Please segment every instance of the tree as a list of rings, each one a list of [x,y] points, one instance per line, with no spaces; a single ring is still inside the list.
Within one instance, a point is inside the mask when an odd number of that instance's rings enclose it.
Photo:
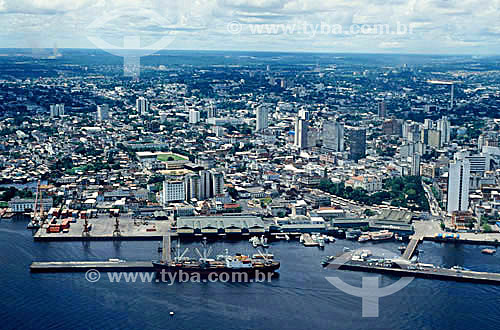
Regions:
[[[364,213],[367,217],[371,217],[375,215],[375,212],[371,211],[373,210],[367,209],[364,211]]]

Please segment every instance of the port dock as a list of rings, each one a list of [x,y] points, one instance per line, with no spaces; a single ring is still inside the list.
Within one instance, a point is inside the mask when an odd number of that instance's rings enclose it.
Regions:
[[[153,266],[151,261],[125,261],[122,260],[118,261],[80,261],[58,262],[33,262],[30,266],[30,272],[35,273],[46,273],[69,272],[86,272],[90,270],[96,270],[102,272],[128,272],[153,271]]]
[[[421,266],[411,264],[407,265],[401,265],[401,267],[390,267],[374,265],[368,262],[358,262],[350,261],[345,263],[339,264],[334,261],[326,267],[335,269],[385,274],[387,274],[399,277],[411,277],[442,280],[448,281],[465,282],[478,283],[496,285],[500,285],[500,273],[491,273],[457,269],[450,269],[434,267],[419,267]]]

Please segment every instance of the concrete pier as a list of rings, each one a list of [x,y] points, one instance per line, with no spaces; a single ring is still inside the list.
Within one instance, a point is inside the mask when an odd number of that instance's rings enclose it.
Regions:
[[[153,266],[151,261],[132,261],[132,262],[120,260],[121,261],[81,261],[59,262],[33,262],[30,266],[30,271],[33,273],[43,273],[66,272],[86,272],[89,270],[96,270],[102,272],[128,272],[153,271]]]
[[[496,285],[500,285],[500,273],[495,273],[479,272],[467,270],[460,270],[431,267],[427,267],[410,264],[407,266],[403,266],[400,268],[396,268],[373,265],[366,262],[356,262],[352,261],[342,264],[335,264],[335,260],[326,267],[329,268],[365,272],[387,274],[399,277],[411,277],[444,280],[450,281],[479,283]]]

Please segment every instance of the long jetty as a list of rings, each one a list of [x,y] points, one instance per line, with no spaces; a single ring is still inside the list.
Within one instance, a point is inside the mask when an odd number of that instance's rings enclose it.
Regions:
[[[483,283],[484,284],[500,285],[500,273],[491,273],[457,269],[433,268],[415,267],[415,269],[405,268],[396,268],[371,265],[364,263],[357,263],[351,261],[340,265],[332,263],[327,267],[333,267],[338,269],[355,271],[376,273],[393,275],[399,277],[411,277],[433,279],[450,281],[463,282]]]
[[[30,271],[33,273],[45,273],[68,272],[86,272],[90,270],[96,270],[102,272],[128,272],[153,271],[153,266],[151,261],[131,261],[133,262],[119,260],[121,261],[80,261],[58,262],[33,262],[30,266]]]

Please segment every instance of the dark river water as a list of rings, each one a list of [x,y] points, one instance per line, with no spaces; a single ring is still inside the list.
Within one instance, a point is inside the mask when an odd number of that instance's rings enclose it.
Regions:
[[[89,283],[83,274],[30,274],[29,266],[32,261],[104,260],[111,258],[131,260],[151,260],[157,257],[158,242],[92,242],[84,244],[79,242],[34,243],[25,222],[0,222],[0,259],[1,269],[0,314],[2,322],[1,329],[288,329],[498,329],[500,325],[500,287],[487,285],[416,279],[398,293],[380,299],[379,318],[363,318],[361,299],[342,292],[327,281],[326,277],[336,276],[351,285],[360,287],[363,276],[379,277],[380,287],[389,285],[398,279],[390,276],[324,269],[319,265],[323,256],[341,253],[344,247],[355,248],[363,247],[370,248],[371,243],[362,244],[341,240],[327,245],[325,250],[303,247],[297,242],[273,242],[270,250],[281,262],[280,276],[268,283],[157,283],[153,282],[111,283],[105,273],[97,283]],[[424,243],[421,247],[421,261],[449,267],[459,265],[475,270],[500,272],[500,256],[482,255],[480,246],[442,245],[435,243]],[[255,253],[248,242],[221,242],[212,244],[215,254],[226,249],[233,253]],[[376,245],[397,256],[399,243],[389,242]],[[198,247],[199,243],[183,245],[191,248]]]

